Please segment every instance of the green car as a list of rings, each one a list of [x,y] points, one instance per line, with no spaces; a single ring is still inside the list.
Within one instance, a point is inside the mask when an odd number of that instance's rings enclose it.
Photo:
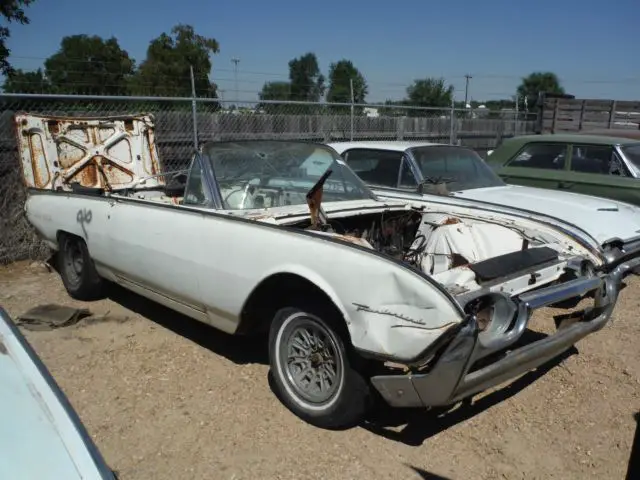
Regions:
[[[514,137],[506,140],[496,149],[489,154],[486,161],[504,181],[508,183],[592,195],[640,205],[640,140],[631,138],[577,134],[540,134]]]

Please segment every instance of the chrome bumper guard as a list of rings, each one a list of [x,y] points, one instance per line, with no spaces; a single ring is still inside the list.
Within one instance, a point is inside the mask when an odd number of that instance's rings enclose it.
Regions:
[[[595,290],[594,306],[587,309],[580,320],[566,327],[560,327],[554,334],[511,351],[500,359],[473,372],[468,372],[475,361],[486,356],[488,346],[479,344],[478,337],[479,331],[475,316],[469,317],[428,373],[400,375],[383,375],[372,377],[371,382],[388,404],[394,407],[424,407],[447,406],[516,377],[542,365],[561,354],[581,339],[603,328],[608,322],[614,309],[623,278],[640,265],[640,258],[635,258],[615,268],[608,274],[590,278],[581,278],[521,295],[519,299],[519,311],[515,326],[499,343],[489,347],[491,352],[504,349],[516,342],[524,332],[533,310],[554,304]]]

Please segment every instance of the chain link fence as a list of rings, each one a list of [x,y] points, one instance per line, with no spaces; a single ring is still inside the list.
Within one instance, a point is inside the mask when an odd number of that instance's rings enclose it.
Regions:
[[[49,253],[26,220],[23,209],[26,196],[23,184],[16,141],[15,112],[24,112],[59,117],[94,117],[148,113],[154,115],[156,144],[163,171],[172,171],[187,168],[196,147],[210,141],[240,139],[293,139],[322,142],[370,140],[415,140],[466,145],[483,155],[501,143],[502,138],[533,132],[536,125],[535,118],[527,118],[511,111],[492,112],[393,105],[360,105],[269,101],[257,102],[235,102],[212,99],[137,97],[118,97],[9,94],[0,94],[0,265],[23,259],[40,259]]]

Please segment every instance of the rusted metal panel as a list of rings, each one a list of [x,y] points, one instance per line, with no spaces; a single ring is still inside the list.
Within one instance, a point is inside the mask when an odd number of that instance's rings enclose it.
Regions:
[[[40,189],[54,189],[71,190],[71,183],[77,183],[83,187],[117,190],[136,186],[142,179],[162,173],[156,145],[153,116],[148,114],[107,117],[64,117],[39,115],[20,112],[14,116],[18,148],[25,182],[28,187]],[[145,186],[164,185],[164,178],[156,177],[145,180]]]

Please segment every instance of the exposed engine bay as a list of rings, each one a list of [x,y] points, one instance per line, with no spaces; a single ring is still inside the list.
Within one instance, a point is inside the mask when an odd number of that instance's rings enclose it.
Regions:
[[[460,217],[445,213],[406,210],[377,213],[338,218],[325,219],[322,228],[306,222],[298,225],[322,235],[327,235],[371,249],[405,262],[431,276],[446,287],[451,293],[460,294],[495,285],[502,291],[514,294],[531,289],[532,284],[544,285],[554,281],[564,274],[567,261],[572,255],[565,252],[563,247],[549,239],[532,236],[525,230],[486,221]]]

